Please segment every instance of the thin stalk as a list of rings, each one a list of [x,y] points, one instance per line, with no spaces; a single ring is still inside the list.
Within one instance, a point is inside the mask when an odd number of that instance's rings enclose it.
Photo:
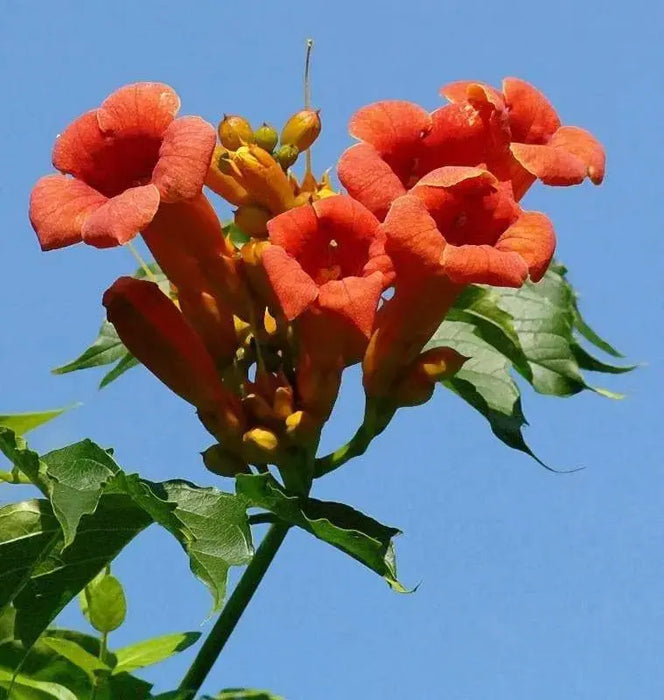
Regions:
[[[311,55],[314,43],[312,38],[308,38],[306,44],[306,51],[304,77],[304,105],[305,109],[309,109],[311,106],[311,94],[310,71],[310,67]],[[311,148],[306,150],[306,173],[312,173],[312,165]]]
[[[187,693],[192,699],[204,682],[260,583],[284,539],[289,528],[287,524],[279,522],[271,526],[222,611],[218,619],[179,686],[179,690]]]

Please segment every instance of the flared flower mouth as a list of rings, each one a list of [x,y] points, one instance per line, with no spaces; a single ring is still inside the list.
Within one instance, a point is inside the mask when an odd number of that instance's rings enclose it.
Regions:
[[[57,138],[53,152],[53,164],[61,174],[43,177],[31,193],[30,218],[44,250],[63,247],[82,241],[101,248],[125,244],[152,221],[161,204],[193,199],[201,192],[216,140],[214,128],[199,117],[175,118],[180,106],[179,98],[173,89],[163,83],[139,83],[121,88],[106,99],[101,106],[80,116]]]
[[[109,198],[117,195],[129,188],[147,184],[151,181],[165,133],[175,118],[180,106],[178,95],[169,86],[159,83],[140,83],[121,88],[107,98],[98,109],[91,110],[74,121],[57,139],[53,153],[53,166],[61,172],[72,175]]]
[[[519,288],[529,276],[533,281],[539,280],[547,269],[555,248],[555,235],[550,221],[542,213],[522,211],[511,197],[509,189],[487,171],[479,168],[450,166],[437,169],[426,176],[407,194],[395,200],[382,227],[386,237],[386,249],[393,261],[399,283],[407,285],[421,282],[423,276],[445,276],[453,283],[462,285],[476,283]]]

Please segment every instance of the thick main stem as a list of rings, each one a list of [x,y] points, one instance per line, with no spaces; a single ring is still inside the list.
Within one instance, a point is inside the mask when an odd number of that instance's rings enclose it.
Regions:
[[[222,611],[218,619],[180,685],[179,690],[187,692],[192,699],[200,688],[220,654],[261,581],[286,535],[289,526],[283,523],[276,523],[271,526]]]

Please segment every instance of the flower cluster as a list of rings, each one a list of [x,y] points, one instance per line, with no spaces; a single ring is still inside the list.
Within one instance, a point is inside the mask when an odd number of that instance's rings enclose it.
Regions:
[[[450,103],[430,113],[414,103],[388,100],[363,107],[351,118],[350,133],[360,141],[342,154],[337,174],[348,195],[335,192],[327,175],[317,180],[309,164],[300,180],[289,170],[318,137],[322,125],[316,110],[303,109],[286,122],[280,134],[266,123],[256,130],[241,116],[225,116],[217,130],[199,117],[176,117],[180,101],[170,86],[145,82],[121,88],[95,109],[78,118],[57,138],[52,159],[59,173],[41,178],[32,192],[29,215],[44,251],[83,242],[100,248],[123,245],[139,233],[172,286],[166,294],[151,280],[120,277],[103,296],[107,314],[129,351],[173,391],[195,406],[202,422],[219,443],[204,454],[209,469],[227,475],[274,463],[296,488],[303,478],[294,477],[315,451],[322,427],[333,409],[344,368],[361,362],[368,406],[379,431],[398,407],[422,403],[430,397],[437,381],[456,372],[466,359],[449,349],[422,350],[465,285],[473,283],[513,287],[542,278],[555,250],[554,226],[544,214],[523,210],[518,203],[536,178],[549,185],[575,185],[587,177],[598,185],[604,176],[604,149],[586,130],[564,126],[544,96],[523,80],[505,79],[502,92],[482,83],[458,82],[441,89]],[[234,244],[204,192],[204,185],[236,207],[234,227],[245,234],[244,246]]]

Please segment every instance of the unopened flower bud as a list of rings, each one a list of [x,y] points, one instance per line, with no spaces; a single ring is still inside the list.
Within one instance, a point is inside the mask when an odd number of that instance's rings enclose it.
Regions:
[[[218,443],[205,450],[202,454],[203,460],[206,468],[213,473],[228,477],[233,477],[240,473],[245,473],[249,471],[248,466],[245,462],[232,452]]]
[[[276,152],[274,156],[277,161],[285,171],[289,168],[296,162],[300,152],[297,146],[290,144],[284,144]]]
[[[264,124],[256,130],[253,135],[255,144],[267,151],[268,153],[272,153],[278,142],[278,133],[273,127],[266,123],[262,123]]]
[[[284,126],[281,133],[281,145],[295,145],[300,151],[304,151],[310,148],[319,135],[321,130],[321,122],[318,110],[304,109],[291,116]]]
[[[267,238],[267,223],[272,217],[271,213],[262,207],[250,205],[238,207],[235,213],[234,218],[235,224],[245,233],[254,238]]]
[[[265,207],[274,215],[287,210],[293,205],[294,197],[288,178],[276,160],[265,150],[255,145],[241,147],[233,155],[233,166],[237,179],[250,194],[252,203]]]
[[[232,151],[236,150],[242,146],[253,143],[254,139],[254,134],[250,122],[243,117],[238,115],[224,115],[223,119],[218,126],[218,132],[221,143],[224,147]]]
[[[246,454],[248,461],[256,463],[267,463],[273,460],[279,448],[279,439],[275,433],[264,428],[256,427],[244,433],[242,440],[243,442],[243,449]]]

